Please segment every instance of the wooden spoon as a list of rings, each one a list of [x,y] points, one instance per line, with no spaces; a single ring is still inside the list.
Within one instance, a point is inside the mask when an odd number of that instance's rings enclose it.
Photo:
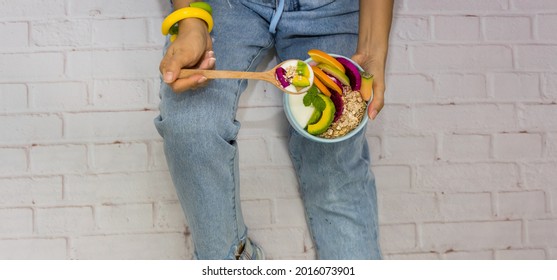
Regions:
[[[307,92],[313,84],[314,74],[312,69],[308,64],[309,76],[309,86],[301,88],[291,85],[285,88],[281,85],[276,76],[276,70],[280,67],[286,68],[294,66],[295,67],[300,60],[286,60],[268,71],[262,72],[229,71],[225,70],[213,70],[191,69],[182,69],[178,78],[185,78],[197,74],[205,76],[208,79],[251,79],[267,81],[285,93],[297,95]]]

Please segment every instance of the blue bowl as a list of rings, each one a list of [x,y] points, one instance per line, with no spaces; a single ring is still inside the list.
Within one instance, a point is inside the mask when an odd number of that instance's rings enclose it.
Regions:
[[[342,141],[348,139],[362,130],[366,126],[369,119],[366,111],[362,120],[358,126],[347,134],[343,136],[336,138],[331,139],[323,138],[313,135],[309,134],[306,130],[297,123],[290,109],[289,100],[292,95],[284,93],[283,105],[286,116],[291,126],[300,134],[306,138],[317,142],[324,143],[333,143]],[[336,57],[342,57],[347,59],[354,63],[358,67],[360,71],[364,71],[358,64],[354,62],[349,58],[339,55],[334,54],[330,54],[331,56]],[[311,58],[304,61],[307,63],[312,62]],[[368,103],[369,106],[371,99]]]

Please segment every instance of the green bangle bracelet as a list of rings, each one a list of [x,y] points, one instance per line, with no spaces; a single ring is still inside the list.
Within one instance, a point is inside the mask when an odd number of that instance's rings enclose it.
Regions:
[[[212,15],[212,8],[208,3],[204,2],[193,2],[188,6],[193,7],[200,8],[206,11],[210,14]]]

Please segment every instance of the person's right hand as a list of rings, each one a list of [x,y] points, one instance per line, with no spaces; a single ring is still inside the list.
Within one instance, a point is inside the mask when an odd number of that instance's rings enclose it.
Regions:
[[[179,24],[179,28],[180,32],[174,42],[168,47],[167,51],[160,64],[160,71],[163,77],[163,81],[169,85],[175,93],[179,93],[183,91],[201,86],[206,83],[207,78],[198,74],[178,79],[181,68],[208,69],[214,69],[216,60],[212,48],[212,41],[207,29],[207,25],[202,20],[195,18],[183,19]]]

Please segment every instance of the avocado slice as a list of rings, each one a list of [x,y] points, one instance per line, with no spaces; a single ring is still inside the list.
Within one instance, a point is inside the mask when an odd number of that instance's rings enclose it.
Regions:
[[[322,113],[320,118],[317,122],[313,124],[309,124],[307,128],[308,133],[313,135],[317,135],[321,134],[327,130],[333,121],[335,113],[335,106],[330,98],[322,94],[318,94],[319,97],[322,98],[325,103],[325,108]]]
[[[310,82],[309,79],[303,76],[298,75],[294,75],[294,76],[292,79],[292,85],[296,86],[297,87],[305,87],[310,86]]]
[[[315,109],[310,117],[310,119],[308,121],[308,125],[311,125],[317,123],[320,119],[322,115],[322,111]]]
[[[310,74],[309,68],[307,64],[306,63],[302,61],[298,61],[296,69],[297,74],[303,76],[307,78],[309,78]]]

